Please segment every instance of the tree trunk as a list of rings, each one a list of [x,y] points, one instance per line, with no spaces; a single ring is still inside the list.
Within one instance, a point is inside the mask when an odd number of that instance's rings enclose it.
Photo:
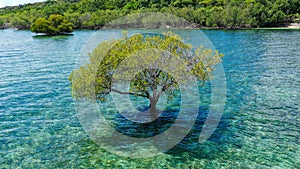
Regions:
[[[157,109],[156,108],[157,100],[153,99],[150,99],[150,116],[152,121],[158,118]]]

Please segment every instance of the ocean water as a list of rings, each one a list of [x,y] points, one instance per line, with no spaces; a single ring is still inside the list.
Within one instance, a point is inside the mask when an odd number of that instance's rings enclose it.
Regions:
[[[225,54],[222,63],[226,78],[226,103],[220,124],[209,140],[202,144],[197,143],[197,137],[205,119],[210,105],[210,87],[209,82],[201,88],[203,100],[199,110],[199,115],[191,133],[175,147],[162,155],[151,158],[135,159],[117,156],[99,147],[84,130],[80,123],[75,110],[68,78],[73,69],[77,69],[81,51],[96,31],[75,31],[73,36],[38,37],[28,31],[0,30],[0,168],[223,168],[299,168],[300,164],[300,69],[300,30],[246,30],[236,31],[206,30],[202,31],[209,39],[218,51]],[[174,30],[175,33],[184,37],[194,45],[200,45],[201,41],[193,40],[200,35],[200,30]],[[122,31],[117,30],[100,30],[99,41],[122,36]],[[140,32],[147,32],[147,30],[130,30],[129,33]],[[165,30],[151,30],[150,32],[160,32]]]

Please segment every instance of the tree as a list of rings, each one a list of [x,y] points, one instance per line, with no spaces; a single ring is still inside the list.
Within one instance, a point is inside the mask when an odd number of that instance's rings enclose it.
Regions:
[[[81,15],[80,13],[73,12],[75,13],[66,13],[65,15],[66,19],[70,21],[70,22],[74,24],[74,25],[75,30],[77,28],[81,28],[82,24],[82,20]]]
[[[44,18],[40,18],[35,21],[31,26],[30,29],[32,32],[39,33],[44,33],[48,35],[56,35],[65,34],[73,32],[73,24],[65,19],[62,15],[51,15],[48,20]]]
[[[3,22],[2,18],[0,18],[0,28],[1,30],[4,26],[4,20]]]
[[[192,45],[183,43],[180,37],[170,33],[165,33],[162,35],[144,34],[140,34],[129,37],[125,37],[118,40],[102,42],[94,51],[90,56],[90,63],[82,66],[78,70],[74,70],[71,74],[69,79],[72,85],[73,96],[77,99],[88,98],[93,98],[95,95],[98,100],[105,100],[106,96],[112,92],[124,95],[124,94],[147,98],[150,102],[149,111],[151,119],[156,119],[158,115],[156,105],[163,93],[169,98],[173,97],[181,84],[188,78],[188,74],[190,73],[197,77],[200,81],[205,81],[208,77],[213,69],[214,65],[220,62],[223,55],[215,51],[201,47],[197,48],[193,53]],[[113,83],[118,83],[124,81],[129,83],[129,89],[121,88],[117,88]],[[165,65],[171,66],[170,72],[165,70]]]
[[[52,29],[51,24],[47,19],[43,18],[40,18],[36,20],[31,26],[31,31],[37,33],[41,33],[52,34],[50,33],[54,31],[50,29]]]

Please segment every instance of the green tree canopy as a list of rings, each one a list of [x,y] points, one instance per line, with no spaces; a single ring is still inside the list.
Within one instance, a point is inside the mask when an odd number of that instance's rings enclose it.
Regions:
[[[47,1],[38,3],[22,5],[11,7],[0,8],[0,21],[3,16],[8,19],[2,20],[4,28],[9,28],[28,29],[32,23],[41,17],[48,18],[54,14],[60,14],[64,16],[78,28],[98,29],[116,19],[129,14],[144,12],[160,12],[175,15],[184,18],[188,21],[198,24],[201,26],[225,28],[262,27],[279,26],[283,26],[288,24],[299,18],[300,10],[300,0],[211,0],[56,0],[54,1]]]
[[[208,78],[213,69],[214,65],[220,62],[223,55],[215,51],[201,47],[194,50],[190,44],[183,43],[180,37],[170,33],[166,33],[162,35],[139,34],[117,40],[102,42],[94,51],[90,56],[90,63],[82,66],[78,70],[74,70],[70,76],[70,80],[72,85],[73,96],[78,99],[85,98],[93,98],[95,95],[97,99],[104,100],[107,95],[112,92],[123,94],[132,95],[149,99],[150,104],[149,108],[149,112],[152,119],[157,119],[157,112],[156,105],[160,97],[164,94],[169,98],[174,96],[175,92],[182,83],[186,83],[189,78],[189,74],[193,75],[203,82]],[[113,84],[121,82],[125,82],[130,85],[128,90],[124,88],[119,88]]]
[[[73,24],[65,19],[62,15],[50,15],[50,17],[48,19],[42,18],[37,19],[31,26],[30,29],[32,32],[39,33],[44,33],[48,35],[54,35],[65,34],[73,32]]]

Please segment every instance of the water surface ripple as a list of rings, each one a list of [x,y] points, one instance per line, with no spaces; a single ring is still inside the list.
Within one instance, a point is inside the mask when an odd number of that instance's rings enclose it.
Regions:
[[[194,127],[196,133],[192,133],[176,147],[166,154],[152,159],[130,159],[116,156],[101,149],[91,140],[81,127],[73,107],[68,76],[74,68],[81,49],[95,31],[76,31],[73,36],[51,37],[35,37],[28,31],[0,30],[0,157],[0,168],[101,168],[105,167],[124,168],[166,168],[170,167],[181,168],[218,168],[222,167],[237,168],[298,168],[300,164],[299,148],[300,140],[300,108],[299,104],[300,96],[300,31],[259,30],[232,31],[210,30],[204,31],[218,50],[225,54],[223,65],[226,73],[227,93],[227,101],[222,120],[217,130],[210,140],[201,145],[191,142],[197,137],[197,130],[202,126],[196,123]],[[203,96],[203,104],[200,109],[199,122],[204,117],[210,102],[205,94],[210,91],[209,84],[202,88]],[[200,43],[192,39],[199,34],[199,30],[177,30],[174,32],[189,39],[194,45]],[[104,30],[103,35],[103,40],[112,33],[121,35],[121,31]]]

